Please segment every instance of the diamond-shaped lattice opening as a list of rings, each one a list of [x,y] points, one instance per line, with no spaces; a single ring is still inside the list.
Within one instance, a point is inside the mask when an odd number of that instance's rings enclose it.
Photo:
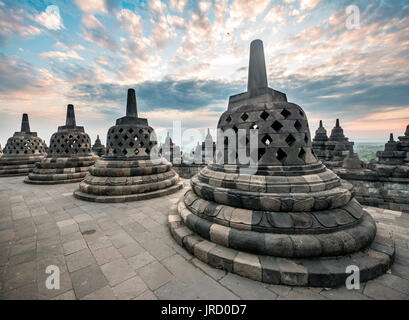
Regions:
[[[255,123],[253,123],[250,128],[251,129],[255,130],[258,129],[258,125]]]
[[[130,147],[133,147],[134,145],[135,144],[131,141],[129,144]]]
[[[288,145],[291,146],[293,145],[296,140],[294,136],[291,134],[289,134],[285,140]]]
[[[304,142],[307,144],[309,140],[308,141],[308,136],[306,133],[304,137]]]
[[[121,147],[124,145],[122,144],[124,143],[120,142],[117,144]]]
[[[265,148],[258,148],[258,160],[260,160],[264,154],[265,154],[266,150]]]
[[[141,135],[143,133],[143,129],[141,129],[138,131]]]
[[[297,119],[294,124],[294,128],[295,127],[297,131],[300,131],[302,127],[302,125]]]
[[[241,119],[244,121],[246,121],[248,118],[249,117],[247,113],[245,113],[241,115]]]
[[[303,111],[300,110],[299,112],[300,116],[304,117],[304,115]]]
[[[148,148],[146,148],[145,151],[147,154],[150,154],[150,149]]]
[[[126,149],[123,149],[122,152],[125,156],[128,152]]]
[[[283,109],[281,113],[281,114],[285,119],[289,117],[291,114],[291,112],[286,109]]]
[[[287,155],[281,148],[279,148],[276,153],[276,154],[277,161],[278,159],[281,163],[282,162],[286,159]]]
[[[121,134],[123,132],[123,128],[121,128],[118,130]]]
[[[123,140],[127,140],[129,137],[125,134],[123,138],[125,139]]]
[[[302,148],[300,148],[300,150],[298,154],[298,157],[304,161],[305,161],[306,153],[304,149]]]
[[[263,143],[264,144],[267,146],[269,146],[271,144],[272,140],[272,139],[267,133],[261,140]]]
[[[134,131],[131,127],[128,131],[131,135]]]
[[[272,128],[277,132],[284,126],[278,121],[276,121],[271,125],[271,129]]]
[[[136,154],[134,155],[138,155],[139,151],[138,149],[135,149],[134,153]]]
[[[114,138],[116,140],[119,138],[118,135],[115,135]]]
[[[227,146],[228,146],[229,141],[227,140],[229,140],[228,137],[224,137],[224,145]]]
[[[226,119],[225,121],[228,123],[230,123],[232,120],[231,116],[229,115]]]
[[[261,117],[264,121],[265,120],[269,117],[269,113],[268,113],[265,111],[263,111],[260,115],[260,119]]]
[[[144,144],[141,140],[140,145],[141,148],[142,146],[143,148]]]

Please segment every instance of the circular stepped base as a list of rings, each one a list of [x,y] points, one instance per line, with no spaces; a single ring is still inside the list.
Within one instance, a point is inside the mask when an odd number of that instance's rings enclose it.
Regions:
[[[3,177],[11,177],[22,176],[26,176],[31,172],[29,171],[25,172],[11,173],[8,173],[0,174],[0,178]]]
[[[28,175],[34,169],[35,165],[33,164],[25,164],[23,165],[0,165],[0,177],[4,177],[23,176]]]
[[[334,287],[345,285],[346,278],[351,274],[346,274],[346,267],[354,265],[360,269],[360,282],[367,281],[381,275],[389,269],[393,262],[395,254],[394,241],[390,238],[377,235],[369,248],[350,255],[334,257],[291,259],[251,254],[222,246],[206,240],[193,232],[185,225],[175,204],[169,213],[168,220],[171,233],[178,244],[202,261],[216,268],[224,269],[242,276],[267,283],[297,286],[326,287]]]
[[[145,200],[168,195],[176,192],[180,190],[184,187],[183,182],[180,181],[176,184],[164,189],[155,190],[155,191],[137,194],[114,196],[99,195],[99,196],[82,192],[78,189],[74,191],[74,197],[79,199],[93,202],[106,203],[110,202],[115,203],[131,201]]]
[[[84,177],[70,179],[54,180],[33,180],[28,177],[25,180],[24,178],[24,182],[28,184],[43,185],[63,184],[73,183],[77,183],[82,181],[84,179],[85,175],[84,176]]]

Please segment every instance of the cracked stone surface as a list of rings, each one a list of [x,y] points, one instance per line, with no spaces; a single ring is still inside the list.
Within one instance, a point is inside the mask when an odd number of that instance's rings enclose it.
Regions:
[[[371,207],[364,207],[376,220],[379,233],[392,233],[396,248],[396,260],[390,271],[376,279],[360,285],[360,290],[348,290],[344,287],[328,290],[324,288],[304,288],[265,284],[210,267],[192,256],[174,241],[167,227],[167,217],[171,206],[176,203],[186,189],[162,198],[126,203],[91,203],[75,199],[71,194],[77,187],[76,183],[53,186],[36,186],[24,184],[23,177],[0,178],[0,299],[222,299],[405,299],[409,299],[409,214]],[[45,269],[49,264],[60,267],[61,281],[60,290],[50,290],[45,287]]]

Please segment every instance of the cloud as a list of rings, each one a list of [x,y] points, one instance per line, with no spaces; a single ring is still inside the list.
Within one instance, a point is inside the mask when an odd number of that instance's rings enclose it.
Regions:
[[[84,60],[81,56],[79,56],[77,52],[73,50],[68,50],[70,51],[61,52],[63,51],[50,51],[41,53],[40,55],[42,58],[57,59],[60,61],[63,61],[67,59],[71,59]]]
[[[35,19],[39,23],[45,27],[50,30],[57,30],[64,29],[64,27],[62,19],[60,15],[59,9],[56,5],[51,5],[46,8],[46,11],[42,12],[42,13],[37,15]]]
[[[174,10],[176,10],[180,12],[184,12],[183,11],[187,3],[187,0],[170,0],[170,7]]]
[[[118,45],[115,39],[112,35],[98,19],[92,14],[85,14],[82,19],[82,22],[84,27],[84,31],[83,36],[84,40],[88,41],[94,44],[109,50],[113,52],[118,50]]]
[[[111,9],[113,5],[115,0],[74,0],[75,3],[83,12],[88,14],[93,13],[106,13]]]
[[[218,103],[225,101],[227,107],[227,100],[229,95],[236,93],[243,88],[243,84],[235,83],[229,83],[220,81],[188,80],[178,81],[170,79],[165,79],[161,81],[147,81],[134,86],[135,90],[137,94],[138,106],[147,111],[171,109],[186,110],[197,110]],[[122,105],[128,87],[133,87],[133,85],[120,85],[107,83],[105,84],[88,84],[74,85],[68,97],[96,104],[100,103]]]
[[[300,0],[300,9],[303,10],[312,10],[316,8],[322,1],[323,0]]]
[[[19,58],[10,58],[0,53],[0,99],[4,100],[19,99],[30,99],[34,95],[51,95],[50,88],[57,87],[59,83],[58,79],[55,79],[46,69],[37,68],[23,60]]]
[[[0,9],[0,46],[4,46],[7,41],[11,38],[16,36],[23,37],[32,37],[41,33],[41,29],[38,27],[33,25],[34,17],[24,9],[3,4]]]

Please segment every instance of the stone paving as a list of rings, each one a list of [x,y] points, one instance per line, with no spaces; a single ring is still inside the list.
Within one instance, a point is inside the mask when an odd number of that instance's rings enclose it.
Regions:
[[[110,204],[92,203],[75,199],[71,193],[78,187],[77,183],[49,186],[31,186],[23,183],[24,177],[0,178],[0,299],[217,299],[270,299],[409,299],[409,214],[370,207],[365,207],[378,223],[378,229],[393,233],[396,246],[396,260],[389,273],[361,285],[360,290],[351,291],[343,287],[335,289],[291,287],[265,284],[212,268],[192,256],[178,245],[171,236],[167,226],[167,216],[171,205],[175,204],[184,191],[160,198],[135,202]],[[46,288],[45,281],[48,275],[44,271],[49,264],[60,267],[60,290],[50,290]]]

